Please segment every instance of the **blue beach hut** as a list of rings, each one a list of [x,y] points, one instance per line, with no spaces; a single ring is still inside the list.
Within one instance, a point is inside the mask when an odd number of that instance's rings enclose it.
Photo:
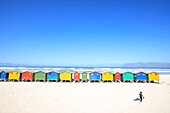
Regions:
[[[143,72],[140,72],[135,74],[136,75],[135,78],[136,82],[139,81],[147,81],[147,74]]]
[[[47,74],[47,81],[53,81],[51,80],[55,81],[59,81],[59,73],[55,72],[50,72],[48,73]]]
[[[6,80],[7,78],[7,73],[3,71],[1,72],[0,73],[0,80]]]
[[[93,72],[89,74],[90,78],[89,76],[90,79],[90,83],[92,81],[101,81],[101,73],[97,72]]]

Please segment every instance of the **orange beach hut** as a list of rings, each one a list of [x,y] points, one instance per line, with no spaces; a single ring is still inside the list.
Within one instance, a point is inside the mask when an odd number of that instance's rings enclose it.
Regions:
[[[75,72],[74,75],[74,79],[75,83],[76,81],[80,82],[80,73],[79,72]]]
[[[24,72],[23,72],[21,76],[21,80],[23,81],[25,80],[28,81],[26,80],[32,81],[33,79],[33,73],[28,71]]]
[[[114,74],[114,79],[115,81],[119,81],[120,83],[121,79],[121,73],[117,72]]]

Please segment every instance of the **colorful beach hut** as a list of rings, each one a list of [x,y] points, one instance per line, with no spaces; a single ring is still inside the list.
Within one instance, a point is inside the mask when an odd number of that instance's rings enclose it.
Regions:
[[[19,81],[20,79],[20,72],[12,71],[13,72],[9,72],[8,80],[10,81],[11,80],[15,80]]]
[[[37,81],[41,81],[45,82],[46,80],[46,73],[41,71],[34,73],[34,80]]]
[[[80,73],[79,72],[75,72],[74,75],[74,81],[77,82],[75,81],[80,82]]]
[[[90,78],[90,82],[95,81],[93,82],[97,81],[100,82],[101,80],[101,73],[97,72],[93,72],[89,74]]]
[[[59,80],[59,73],[53,71],[48,73],[47,74],[47,81],[54,81],[58,82]]]
[[[149,82],[154,81],[155,81],[155,80],[159,82],[159,73],[155,72],[152,72],[148,74],[148,80]]]
[[[117,72],[114,74],[114,79],[117,83],[117,81],[120,82],[121,80],[121,73]]]
[[[122,77],[123,83],[125,81],[129,81],[133,82],[134,80],[134,74],[130,72],[127,72],[123,73]]]
[[[0,72],[0,80],[5,81],[7,80],[7,73],[5,71],[1,71],[3,72]]]
[[[27,80],[32,81],[33,81],[33,73],[28,71],[24,72],[23,72],[21,76],[21,80],[24,81],[29,81]]]
[[[143,72],[140,72],[135,74],[135,78],[136,82],[141,81],[142,81],[146,82],[147,80],[147,74]]]
[[[82,82],[87,82],[88,80],[87,75],[88,77],[88,73],[87,72],[83,72],[82,75]]]
[[[105,81],[113,81],[114,80],[113,75],[113,73],[109,72],[106,72],[102,73],[102,79],[103,83]]]
[[[61,73],[60,74],[60,79],[62,82],[67,81],[73,82],[72,81],[72,73],[68,72],[63,72]]]

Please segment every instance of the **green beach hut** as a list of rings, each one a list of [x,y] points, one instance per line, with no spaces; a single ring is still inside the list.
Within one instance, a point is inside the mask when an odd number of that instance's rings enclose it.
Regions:
[[[87,76],[88,75],[87,72],[83,72],[82,75],[82,82],[87,82],[88,81]]]
[[[130,72],[127,72],[123,73],[122,77],[123,83],[125,81],[129,81],[133,82],[134,80],[134,74]]]
[[[37,81],[44,81],[45,83],[46,79],[46,73],[41,71],[37,72],[34,74],[34,80]]]

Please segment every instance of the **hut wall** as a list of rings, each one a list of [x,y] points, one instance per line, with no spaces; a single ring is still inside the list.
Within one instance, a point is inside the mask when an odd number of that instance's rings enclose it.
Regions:
[[[85,81],[89,78],[87,78],[87,73],[82,73],[82,80],[86,80]]]
[[[63,80],[72,80],[72,78],[71,73],[67,72],[62,73],[60,75],[60,79]]]
[[[90,80],[101,80],[101,74],[96,72],[92,73],[90,73]]]
[[[47,80],[59,80],[59,74],[57,73],[51,72],[53,73],[48,73],[47,76]]]
[[[136,80],[145,80],[143,81],[147,80],[147,75],[144,73],[137,73],[136,76]]]
[[[148,80],[158,80],[159,82],[159,74],[157,73],[149,73],[148,78]]]
[[[0,79],[7,79],[7,73],[5,72],[1,72],[0,75]]]
[[[113,80],[113,74],[108,72],[102,74],[102,79],[103,81],[108,80],[114,81]]]
[[[23,72],[21,78],[23,80],[33,80],[33,73],[29,72]]]
[[[124,73],[122,77],[124,77],[121,79],[126,80],[134,80],[134,76],[133,73]]]
[[[80,80],[80,73],[74,73],[74,80]]]
[[[20,80],[20,72],[10,72],[9,75],[8,79],[11,80]]]
[[[121,74],[117,74],[117,72],[114,76],[114,78],[116,81],[120,81],[121,79]]]
[[[37,72],[36,74],[35,72],[34,80],[41,80],[45,81],[46,77],[46,74],[41,72]]]

